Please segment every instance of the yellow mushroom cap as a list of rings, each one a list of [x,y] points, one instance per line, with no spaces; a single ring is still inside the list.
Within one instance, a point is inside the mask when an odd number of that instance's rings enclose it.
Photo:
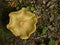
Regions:
[[[26,10],[26,8],[22,8],[21,10],[15,12],[11,12],[9,15],[10,20],[9,18],[9,24],[7,24],[7,29],[8,29],[16,36],[18,36],[22,39],[28,39],[32,33],[36,31],[36,27],[37,19],[36,15]]]

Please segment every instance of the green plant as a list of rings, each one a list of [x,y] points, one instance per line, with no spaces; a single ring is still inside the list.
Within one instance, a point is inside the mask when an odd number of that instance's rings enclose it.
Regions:
[[[46,45],[42,43],[42,44],[39,45]]]
[[[50,45],[54,45],[55,40],[54,40],[51,38],[48,44]]]
[[[26,8],[29,12],[30,10],[30,6],[27,6]]]
[[[23,0],[18,0],[19,3],[22,3]]]
[[[33,5],[31,8],[31,11],[34,11],[35,9],[35,7]]]
[[[48,30],[45,26],[42,31],[42,34],[46,34]]]
[[[19,10],[21,8],[18,6],[17,5],[16,10]]]
[[[26,9],[30,11],[34,11],[35,9],[35,7],[33,6],[27,6]]]

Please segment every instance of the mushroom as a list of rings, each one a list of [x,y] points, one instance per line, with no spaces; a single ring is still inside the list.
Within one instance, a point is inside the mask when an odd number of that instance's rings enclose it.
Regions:
[[[31,12],[29,12],[26,8],[22,8],[22,9],[18,11],[12,12],[9,14],[9,23],[7,25],[7,29],[8,29],[16,36],[18,36],[22,39],[28,39],[32,33],[34,33],[36,31],[36,27],[37,19],[36,15]]]

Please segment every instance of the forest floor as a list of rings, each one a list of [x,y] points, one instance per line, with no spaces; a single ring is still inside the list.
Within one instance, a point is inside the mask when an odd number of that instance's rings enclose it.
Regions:
[[[60,0],[0,0],[0,45],[60,45]],[[40,16],[42,17],[38,19],[38,22],[36,26],[37,26],[37,28],[35,32],[31,35],[29,39],[23,40],[18,37],[15,37],[6,27],[7,23],[8,25],[9,20],[9,16],[8,16],[10,12],[19,10],[23,7],[27,7],[25,8],[30,9],[28,10],[35,14],[39,16]]]

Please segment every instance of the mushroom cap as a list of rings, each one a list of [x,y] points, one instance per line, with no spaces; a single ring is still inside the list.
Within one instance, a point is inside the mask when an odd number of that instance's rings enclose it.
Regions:
[[[37,19],[36,15],[28,11],[27,10],[26,8],[22,8],[21,10],[15,12],[11,12],[9,15],[9,19],[10,17],[9,22],[7,25],[7,29],[8,29],[16,36],[18,36],[22,39],[27,39],[31,36],[30,35],[36,31],[36,27]]]

